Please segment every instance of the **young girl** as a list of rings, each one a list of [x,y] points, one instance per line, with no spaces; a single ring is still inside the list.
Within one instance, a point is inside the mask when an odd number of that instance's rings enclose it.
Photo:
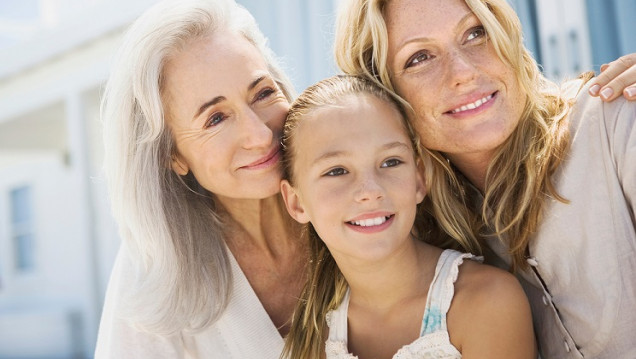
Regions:
[[[421,155],[400,103],[371,82],[352,76],[337,76],[322,81],[307,89],[292,106],[285,125],[283,137],[285,178],[281,187],[287,210],[297,222],[306,223],[310,246],[309,278],[296,311],[283,355],[292,358],[535,358],[536,354],[529,306],[521,287],[511,274],[467,259],[474,256],[449,249],[443,250],[429,244],[429,238],[417,223],[417,206],[423,202],[431,184],[434,165],[429,158]]]

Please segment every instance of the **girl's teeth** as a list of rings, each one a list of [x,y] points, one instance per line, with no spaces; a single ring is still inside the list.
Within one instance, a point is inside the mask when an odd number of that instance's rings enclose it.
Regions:
[[[456,113],[474,109],[479,107],[492,98],[492,94],[488,96],[478,100],[473,103],[472,103],[462,106],[460,108],[450,111],[454,114]]]
[[[379,217],[375,218],[358,221],[354,221],[353,224],[355,225],[364,227],[369,226],[379,225],[384,223],[389,218],[387,217]]]

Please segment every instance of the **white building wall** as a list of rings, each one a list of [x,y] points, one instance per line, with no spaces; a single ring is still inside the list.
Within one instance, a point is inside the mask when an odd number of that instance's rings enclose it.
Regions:
[[[37,153],[13,155],[19,160],[4,166],[0,173],[0,213],[2,224],[0,260],[2,280],[0,295],[0,358],[33,357],[37,358],[58,357],[70,357],[82,348],[77,348],[84,340],[83,335],[90,335],[85,317],[93,308],[86,291],[93,279],[86,269],[86,242],[78,231],[77,219],[82,211],[76,189],[76,183],[60,152]],[[35,236],[33,269],[25,272],[16,271],[13,254],[15,250],[9,231],[9,201],[8,194],[12,189],[25,185],[32,188],[34,201]]]
[[[587,19],[586,8],[584,0],[536,0],[537,7],[539,40],[543,56],[542,63],[546,76],[557,81],[575,77],[584,71],[592,70],[591,53]]]

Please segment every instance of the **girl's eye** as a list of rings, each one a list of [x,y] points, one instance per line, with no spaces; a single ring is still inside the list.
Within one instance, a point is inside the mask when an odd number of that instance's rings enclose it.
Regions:
[[[486,37],[486,31],[484,27],[482,26],[477,26],[469,31],[468,38],[467,36],[467,41],[470,41],[474,39]]]
[[[210,116],[206,122],[204,127],[207,128],[215,126],[225,120],[226,116],[222,113],[215,113]]]
[[[397,166],[402,163],[404,163],[400,160],[395,158],[391,158],[383,162],[381,166],[382,168],[393,167]]]
[[[334,168],[325,173],[325,176],[340,176],[349,173],[348,171],[343,168],[337,167],[339,168]]]
[[[420,51],[411,57],[406,63],[405,68],[407,68],[411,67],[428,60],[434,57],[431,55],[426,51]]]

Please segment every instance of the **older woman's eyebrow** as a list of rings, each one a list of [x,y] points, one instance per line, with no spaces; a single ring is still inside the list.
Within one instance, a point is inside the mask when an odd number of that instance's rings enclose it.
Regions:
[[[205,110],[211,106],[218,104],[218,103],[226,100],[226,96],[217,96],[212,99],[208,101],[201,105],[196,113],[193,118],[194,119],[198,118]],[[259,77],[253,81],[248,85],[248,91],[250,91],[254,89],[257,85],[265,79],[268,77],[264,75]]]
[[[196,113],[193,118],[193,120],[199,117],[205,110],[211,106],[218,104],[218,103],[226,100],[226,97],[222,96],[218,96],[216,97],[215,97],[211,100],[202,104]]]
[[[248,90],[250,91],[254,89],[260,82],[267,78],[268,77],[264,75],[262,76],[261,76],[256,79],[248,86]]]

